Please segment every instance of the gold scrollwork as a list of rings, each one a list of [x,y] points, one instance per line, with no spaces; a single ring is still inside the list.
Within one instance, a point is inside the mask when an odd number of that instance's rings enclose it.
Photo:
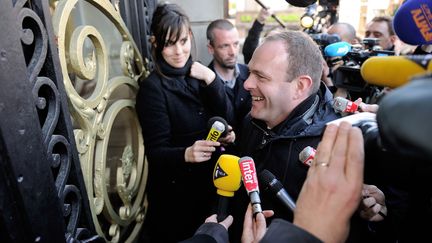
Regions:
[[[74,132],[78,151],[95,227],[99,235],[111,242],[132,242],[136,240],[146,213],[147,203],[145,195],[145,188],[147,177],[147,162],[145,158],[142,134],[135,111],[135,96],[138,90],[138,80],[149,73],[144,67],[142,58],[130,34],[122,20],[119,13],[108,0],[69,0],[57,2],[53,17],[53,23],[58,45],[58,52],[70,108],[75,128]],[[76,88],[79,82],[92,83],[94,88],[91,92],[82,92]]]

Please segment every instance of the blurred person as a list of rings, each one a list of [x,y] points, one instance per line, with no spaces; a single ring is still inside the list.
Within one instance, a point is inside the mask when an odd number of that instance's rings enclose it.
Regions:
[[[330,26],[327,31],[328,34],[336,34],[340,37],[341,41],[343,41],[347,42],[351,44],[358,44],[358,41],[356,35],[356,31],[354,27],[351,24],[342,22],[337,22]]]
[[[150,75],[140,82],[140,86],[136,99],[136,110],[143,134],[146,156],[148,160],[148,178],[146,190],[148,201],[148,208],[144,222],[142,237],[142,242],[177,242],[191,236],[201,223],[203,218],[211,214],[212,206],[216,202],[216,194],[212,179],[213,170],[216,162],[216,148],[220,146],[220,142],[208,141],[204,140],[208,132],[207,123],[212,116],[220,116],[225,118],[232,113],[222,82],[215,73],[205,66],[192,60],[191,52],[193,44],[193,36],[189,19],[179,5],[166,3],[158,5],[154,11],[151,28],[152,35],[150,39],[155,69]],[[169,219],[174,218],[188,218],[185,222],[179,225]]]
[[[322,77],[323,82],[327,85],[330,90],[334,95],[334,97],[340,97],[347,98],[349,97],[349,93],[346,89],[342,88],[337,88],[334,84],[332,77],[332,73],[335,72],[337,68],[344,64],[342,58],[331,58],[323,63],[323,67],[324,71]],[[330,26],[327,31],[328,34],[335,34],[339,36],[341,40],[351,44],[357,44],[359,43],[357,39],[356,32],[355,28],[351,24],[342,22],[337,22]],[[327,62],[331,63],[331,67],[328,66]]]
[[[238,32],[234,25],[229,21],[225,19],[218,19],[211,22],[207,28],[207,45],[209,53],[214,57],[208,67],[215,72],[218,77],[224,82],[225,90],[233,108],[233,113],[231,116],[235,119],[228,121],[237,135],[240,130],[240,126],[242,121],[251,108],[251,95],[244,89],[243,85],[249,74],[248,66],[238,63],[239,45],[240,41]]]
[[[243,87],[252,94],[252,110],[245,120],[239,141],[241,156],[251,156],[255,161],[257,172],[267,169],[277,177],[294,200],[297,198],[304,181],[308,168],[299,161],[299,153],[307,146],[316,147],[320,140],[326,123],[340,117],[331,106],[332,94],[320,80],[323,60],[320,50],[313,40],[305,33],[298,31],[285,31],[267,37],[254,53],[249,65],[250,74]],[[282,217],[292,221],[292,212],[270,194],[262,193],[263,209],[273,209],[276,217]],[[234,218],[243,219],[245,208],[250,200],[245,193],[236,193],[235,198],[235,205],[232,210]],[[231,229],[234,243],[241,228],[235,221]]]
[[[373,18],[366,26],[365,38],[379,38],[379,46],[381,46],[383,50],[395,51],[395,43],[397,42],[398,38],[394,31],[392,17],[388,16],[379,16]]]

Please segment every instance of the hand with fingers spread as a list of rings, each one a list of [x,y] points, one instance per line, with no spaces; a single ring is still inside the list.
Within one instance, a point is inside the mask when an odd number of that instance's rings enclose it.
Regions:
[[[384,220],[387,215],[387,208],[385,202],[385,195],[377,186],[364,184],[362,192],[363,199],[360,205],[360,216],[364,219],[375,222]]]
[[[266,227],[266,218],[273,216],[274,212],[271,210],[265,210],[261,213],[256,214],[255,219],[253,216],[252,208],[250,204],[249,203],[247,211],[245,212],[245,217],[243,225],[243,231],[241,241],[243,243],[255,243],[260,241],[263,237],[266,232],[267,228]]]
[[[328,125],[324,133],[322,140],[318,146],[314,162],[309,169],[308,174],[297,201],[297,207],[294,213],[294,224],[308,231],[325,242],[343,242],[348,235],[350,218],[357,208],[361,199],[361,193],[363,182],[364,158],[363,140],[361,132],[358,128],[352,127],[348,122],[342,122],[339,126],[333,125]]]
[[[205,140],[198,140],[191,146],[186,148],[184,156],[185,156],[185,161],[188,162],[197,163],[207,161],[211,158],[213,152],[216,151],[216,147],[220,146],[220,142],[211,141]]]

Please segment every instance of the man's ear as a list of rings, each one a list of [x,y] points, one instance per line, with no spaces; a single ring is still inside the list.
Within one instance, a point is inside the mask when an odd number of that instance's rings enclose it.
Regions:
[[[297,90],[296,95],[299,98],[307,97],[309,94],[313,86],[313,81],[311,77],[307,75],[302,75],[297,78],[297,86],[296,84]]]
[[[398,39],[397,35],[392,35],[391,34],[390,39],[393,45],[395,44]]]
[[[150,36],[149,40],[152,46],[153,45],[155,47],[157,47],[156,40],[154,35],[153,35],[151,36]]]
[[[209,40],[207,40],[207,46],[209,54],[213,55],[214,53],[214,47],[211,45]]]

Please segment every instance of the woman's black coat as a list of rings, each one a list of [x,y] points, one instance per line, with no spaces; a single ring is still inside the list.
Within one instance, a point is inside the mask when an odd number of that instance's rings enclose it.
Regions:
[[[185,162],[185,149],[198,140],[205,139],[208,132],[207,121],[213,116],[220,116],[228,120],[233,118],[225,116],[232,113],[232,108],[229,103],[221,80],[217,79],[207,86],[201,81],[188,77],[163,77],[155,72],[141,82],[136,100],[136,107],[144,138],[145,152],[149,165],[147,192],[149,207],[145,222],[145,227],[152,242],[175,242],[190,237],[211,213],[212,206],[217,203],[216,190],[212,181],[213,168],[218,157],[218,153],[213,153],[211,160],[200,163]]]

